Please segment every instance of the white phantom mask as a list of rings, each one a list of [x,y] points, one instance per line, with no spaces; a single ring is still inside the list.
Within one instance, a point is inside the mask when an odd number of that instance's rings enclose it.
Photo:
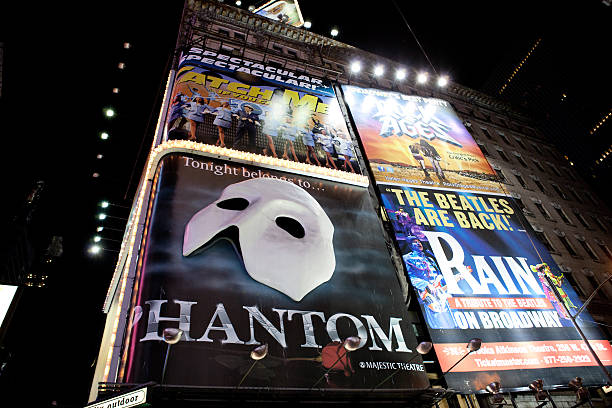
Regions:
[[[224,189],[219,199],[195,214],[188,223],[185,229],[183,248],[183,255],[188,256],[198,249],[210,243],[217,234],[231,227],[238,227],[239,243],[246,271],[255,280],[279,291],[298,301],[311,291],[331,278],[335,269],[335,258],[332,240],[334,228],[328,216],[316,200],[304,190],[291,182],[268,178],[257,178],[230,185]]]

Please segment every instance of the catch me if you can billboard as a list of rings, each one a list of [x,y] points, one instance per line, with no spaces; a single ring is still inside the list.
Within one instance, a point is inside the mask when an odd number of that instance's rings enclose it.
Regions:
[[[415,352],[416,340],[407,315],[399,282],[381,234],[381,228],[366,188],[200,156],[174,154],[164,158],[158,169],[142,253],[142,263],[137,273],[121,375],[124,382],[135,383],[158,381],[173,385],[227,387],[245,386],[272,389],[371,389],[396,370],[398,372],[381,389],[423,389],[428,385],[422,361]],[[169,350],[162,340],[163,328],[183,329],[182,339]],[[253,366],[252,352],[266,343],[268,353]],[[355,350],[349,351],[342,344],[349,337],[359,337]]]
[[[595,360],[571,323],[568,313],[575,313],[581,305],[576,294],[543,246],[533,239],[528,222],[507,196],[491,193],[501,189],[490,177],[492,171],[478,148],[446,102],[348,86],[343,91],[375,176],[384,208],[393,226],[406,271],[430,331],[442,370],[446,371],[465,355],[468,340],[475,337],[483,340],[482,348],[465,359],[446,375],[446,381],[451,388],[464,392],[482,391],[489,382],[499,381],[504,388],[522,388],[537,378],[543,378],[546,385],[566,384],[569,377],[582,376],[588,384],[604,384],[605,379]],[[596,326],[586,322],[593,319],[583,312],[581,325],[602,362],[608,366],[612,365],[612,349]]]

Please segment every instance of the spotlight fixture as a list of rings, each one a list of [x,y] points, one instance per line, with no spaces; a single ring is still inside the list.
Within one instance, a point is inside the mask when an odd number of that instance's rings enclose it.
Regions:
[[[333,28],[330,33],[331,36],[334,37],[338,36],[339,32],[337,28]]]
[[[312,25],[311,21],[305,21],[303,25],[304,28],[309,29],[310,29]]]
[[[406,75],[406,73],[405,69],[398,69],[395,74],[395,78],[398,80],[401,80],[405,79]]]
[[[437,81],[437,85],[440,87],[445,87],[448,83],[448,77],[443,75],[444,76],[440,76]]]
[[[242,4],[241,0],[237,0],[235,3],[235,5],[239,7],[239,6],[243,5]]]
[[[466,347],[469,351],[470,353],[473,352],[478,351],[481,347],[482,343],[482,339],[476,338],[472,338],[474,339],[471,339]]]
[[[103,157],[103,155],[101,154],[97,154],[96,158],[98,159],[102,159]]]
[[[501,385],[499,382],[492,382],[486,386],[486,391],[492,394],[492,402],[495,404],[500,404],[504,403],[504,398],[502,394],[500,393]]]
[[[107,201],[103,201],[101,202],[100,203],[100,207],[105,208],[106,208],[111,204]]]
[[[107,140],[109,138],[109,134],[107,132],[103,132],[100,134],[100,138],[103,140]]]
[[[123,45],[124,49],[128,49],[131,48],[131,44],[129,42],[125,42]]]
[[[423,84],[427,82],[428,78],[428,74],[426,72],[422,72],[417,75],[417,82],[421,84]]]
[[[253,12],[255,10],[255,6],[251,5],[248,7],[248,11]]]
[[[94,236],[93,241],[97,243],[101,241],[102,238],[99,236]]]
[[[374,69],[374,75],[377,77],[379,77],[383,75],[384,71],[384,67],[381,65],[377,65]]]
[[[107,118],[111,118],[115,116],[115,111],[111,108],[107,108],[104,110],[104,114]]]
[[[119,92],[119,88],[115,87],[115,89],[114,87],[112,91],[114,94],[118,94]]]
[[[104,229],[104,227],[100,226],[98,227],[97,227],[96,231],[98,232],[102,232]]]
[[[355,61],[351,63],[350,68],[351,72],[354,73],[358,73],[361,69],[361,64],[359,61]]]
[[[99,253],[101,251],[101,247],[98,245],[93,245],[89,248],[89,252],[94,255]]]
[[[125,63],[121,62],[119,62],[118,65],[118,69],[122,70],[125,69],[125,65],[126,67]]]
[[[101,220],[105,220],[107,217],[107,215],[103,213],[99,213],[101,214],[98,214],[98,219]]]
[[[547,399],[548,397],[547,393],[544,391],[543,387],[544,387],[542,379],[538,379],[530,383],[529,386],[530,389],[535,392],[535,397],[536,401],[543,401]]]
[[[589,393],[588,389],[583,386],[583,379],[580,377],[576,377],[569,381],[568,385],[575,391],[576,395],[576,402],[586,402],[589,398]]]

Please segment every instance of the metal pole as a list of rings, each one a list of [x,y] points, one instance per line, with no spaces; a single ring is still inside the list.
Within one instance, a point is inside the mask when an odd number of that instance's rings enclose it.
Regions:
[[[552,281],[551,281],[550,277],[544,274],[550,287],[552,288],[558,301],[562,304],[576,330],[579,334],[582,339],[586,344],[590,352],[597,363],[604,373],[607,378],[609,383],[612,383],[612,377],[599,358],[595,352],[592,348],[587,338],[582,331],[579,326],[576,322],[570,311],[566,306],[558,292],[556,287]],[[589,298],[586,304],[592,298]],[[583,309],[582,307],[580,313]],[[576,316],[579,314],[577,312]]]

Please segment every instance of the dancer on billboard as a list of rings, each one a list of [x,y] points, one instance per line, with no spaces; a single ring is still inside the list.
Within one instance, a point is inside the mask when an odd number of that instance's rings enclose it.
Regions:
[[[239,141],[244,137],[245,133],[248,135],[248,140],[247,151],[255,154],[256,138],[256,125],[260,126],[258,110],[261,113],[261,109],[256,105],[247,103],[243,103],[242,106],[233,116],[237,118],[238,122],[236,134],[232,147],[233,148],[237,146]]]
[[[217,140],[216,145],[222,147],[226,147],[224,140],[225,136],[224,129],[230,128],[232,123],[232,112],[230,108],[230,104],[227,102],[223,102],[222,107],[218,108],[215,114],[216,116],[215,121],[214,119],[213,124],[217,126],[219,139]]]
[[[314,164],[310,160],[310,156],[312,156],[316,162],[317,166],[322,166],[318,159],[317,155],[314,149],[315,149],[316,137],[314,133],[309,129],[308,124],[304,124],[303,128],[299,130],[302,138],[302,142],[307,149],[305,162],[308,164]]]
[[[547,298],[553,305],[558,314],[564,318],[569,319],[567,312],[573,309],[577,309],[563,288],[563,273],[559,276],[554,275],[546,262],[535,266],[529,265],[532,272],[536,273],[541,283],[545,294]],[[565,306],[565,308],[559,303],[559,299],[555,296],[554,291],[546,278],[547,276],[556,288],[561,300]]]
[[[293,143],[296,139],[297,129],[292,123],[292,117],[288,115],[285,119],[285,123],[281,127],[279,132],[283,139],[285,139],[284,150],[282,158],[289,160],[288,151],[288,146],[293,157],[294,161],[299,162],[294,147]]]

